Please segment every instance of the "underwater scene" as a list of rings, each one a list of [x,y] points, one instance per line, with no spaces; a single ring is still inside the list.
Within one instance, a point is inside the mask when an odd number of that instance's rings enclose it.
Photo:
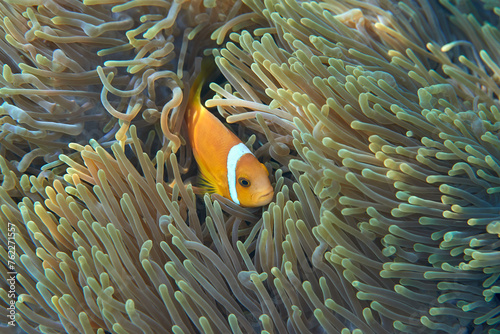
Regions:
[[[0,0],[0,333],[233,334],[259,333],[266,334],[386,334],[399,333],[500,334],[500,143],[500,0],[324,0]]]

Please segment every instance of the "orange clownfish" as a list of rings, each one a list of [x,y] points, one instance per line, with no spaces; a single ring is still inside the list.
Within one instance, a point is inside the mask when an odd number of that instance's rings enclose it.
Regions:
[[[202,71],[195,80],[189,95],[186,117],[189,139],[194,155],[200,170],[202,185],[206,192],[216,193],[243,207],[257,207],[269,204],[274,194],[273,188],[270,183],[269,174],[266,168],[253,154],[240,139],[227,128],[211,113],[201,103],[201,90],[207,74],[206,66],[202,66]]]

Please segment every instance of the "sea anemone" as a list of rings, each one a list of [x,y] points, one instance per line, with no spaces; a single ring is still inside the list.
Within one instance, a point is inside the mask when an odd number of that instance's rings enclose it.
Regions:
[[[12,169],[20,173],[28,172],[37,175],[42,164],[57,161],[59,153],[67,150],[67,142],[87,140],[95,136],[102,137],[102,132],[89,129],[101,127],[109,120],[98,103],[100,81],[95,68],[101,61],[96,52],[103,46],[117,45],[123,43],[114,37],[112,30],[103,35],[97,33],[90,38],[64,19],[64,15],[78,15],[82,18],[92,19],[91,23],[102,22],[105,17],[99,11],[75,2],[62,5],[54,1],[34,1],[28,6],[22,2],[9,2],[0,3],[0,63],[2,67],[2,74],[0,78],[0,155],[6,158],[5,163]]]
[[[3,21],[4,65],[3,111],[0,202],[1,275],[7,283],[0,290],[0,322],[18,326],[28,333],[289,333],[498,332],[500,305],[498,298],[498,192],[500,188],[499,90],[500,33],[491,23],[500,12],[486,3],[482,9],[460,2],[382,1],[367,2],[227,1],[122,1],[89,0],[61,5],[57,1],[23,2],[0,9],[7,18]],[[217,195],[200,197],[193,181],[195,167],[182,123],[188,89],[200,69],[200,56],[212,54],[222,77],[209,85],[213,92],[205,104],[219,112],[269,169],[276,195],[272,203],[262,209],[244,209]],[[105,127],[80,138],[75,130],[64,132],[65,125],[86,129],[90,123]],[[77,64],[59,69],[54,56],[59,49]],[[65,112],[33,111],[51,104]],[[15,301],[14,319],[8,317],[11,301]],[[76,109],[60,109],[69,100]],[[49,137],[31,137],[36,130]],[[61,145],[72,135],[67,149]]]

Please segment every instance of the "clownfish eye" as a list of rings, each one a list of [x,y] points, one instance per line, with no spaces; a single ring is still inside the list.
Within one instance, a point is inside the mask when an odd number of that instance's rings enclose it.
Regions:
[[[247,178],[241,177],[238,180],[239,184],[244,187],[249,187],[251,183],[250,182]]]

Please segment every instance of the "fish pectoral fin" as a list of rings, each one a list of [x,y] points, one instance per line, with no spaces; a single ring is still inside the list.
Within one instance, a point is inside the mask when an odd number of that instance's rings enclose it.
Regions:
[[[198,177],[200,189],[201,187],[205,192],[206,193],[216,193],[222,195],[223,195],[222,191],[223,187],[217,179],[217,178],[212,175],[208,173],[206,173],[200,172]]]
[[[211,180],[201,173],[199,173],[198,178],[198,184],[200,188],[204,190],[204,193],[212,193],[216,192],[213,183],[210,181]]]

